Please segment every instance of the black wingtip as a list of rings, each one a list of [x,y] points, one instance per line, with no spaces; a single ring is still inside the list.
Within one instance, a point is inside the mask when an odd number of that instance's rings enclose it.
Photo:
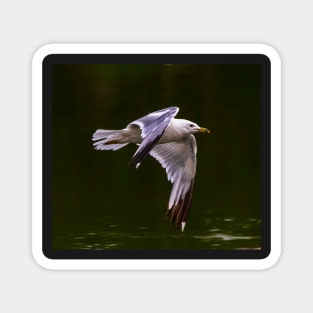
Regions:
[[[176,224],[176,231],[181,230],[183,233],[191,206],[192,198],[192,193],[193,189],[194,181],[191,181],[190,189],[188,191],[184,196],[184,198],[179,200],[179,201],[166,211],[166,218],[170,218],[170,221],[171,225]]]
[[[140,165],[142,160],[141,159],[139,163],[138,157],[137,159],[136,156],[134,156],[129,160],[128,165],[132,168],[137,169]]]

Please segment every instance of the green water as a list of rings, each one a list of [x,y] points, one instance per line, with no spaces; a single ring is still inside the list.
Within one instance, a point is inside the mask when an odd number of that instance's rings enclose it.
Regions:
[[[142,223],[138,225],[116,224],[109,223],[108,218],[102,218],[102,220],[91,221],[86,225],[83,224],[68,228],[59,230],[54,243],[54,248],[59,250],[68,249],[100,250],[115,249],[131,250],[142,249],[186,249],[190,250],[195,249],[227,249],[260,249],[260,220],[252,218],[242,217],[223,218],[217,217],[213,219],[207,219],[201,223],[196,223],[202,227],[199,229],[192,228],[188,230],[186,229],[184,233],[176,232],[172,228],[165,231],[156,230],[155,227]]]
[[[53,249],[259,249],[261,244],[260,229],[261,225],[260,188],[260,65],[252,65],[76,65],[53,65],[52,212]],[[156,160],[148,156],[137,171],[128,167],[128,163],[136,148],[130,145],[118,151],[95,151],[90,137],[97,128],[114,129],[124,128],[128,123],[148,113],[169,106],[180,106],[180,111],[177,117],[189,119],[211,130],[212,134],[197,134],[198,155],[197,170],[192,206],[184,233],[177,232],[164,216],[171,188],[164,171]]]

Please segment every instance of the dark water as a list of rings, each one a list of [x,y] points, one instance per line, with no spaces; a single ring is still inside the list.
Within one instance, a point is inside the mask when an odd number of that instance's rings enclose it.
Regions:
[[[92,226],[81,225],[75,228],[73,227],[68,231],[61,230],[55,238],[54,248],[59,250],[66,249],[102,250],[113,249],[123,250],[134,249],[186,249],[190,250],[195,249],[207,249],[211,250],[216,249],[260,249],[260,220],[252,218],[236,217],[238,218],[229,217],[231,218],[216,218],[213,222],[209,219],[203,223],[203,227],[199,230],[185,231],[185,233],[175,232],[173,229],[167,233],[162,233],[152,232],[150,227],[146,225],[139,226],[131,231],[126,231],[124,225],[114,224],[108,224],[108,221],[103,222],[95,221]]]
[[[60,249],[259,249],[261,241],[260,232],[261,223],[260,154],[260,65],[122,65],[106,64],[60,65],[53,67],[52,212],[53,248]],[[129,169],[128,162],[137,147],[128,146],[118,151],[95,151],[90,138],[97,128],[114,129],[123,128],[130,122],[148,113],[169,106],[180,106],[179,118],[186,118],[212,130],[212,135],[196,134],[198,149],[197,173],[191,211],[184,233],[177,232],[164,217],[171,188],[164,171],[156,160],[148,157],[138,170]]]

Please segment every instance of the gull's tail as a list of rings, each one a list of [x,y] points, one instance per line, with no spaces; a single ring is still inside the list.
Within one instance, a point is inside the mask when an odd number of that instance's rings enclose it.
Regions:
[[[129,143],[120,143],[120,140],[123,138],[121,134],[121,130],[108,130],[98,129],[93,135],[92,140],[94,141],[93,145],[96,150],[117,150],[122,148],[128,144]]]

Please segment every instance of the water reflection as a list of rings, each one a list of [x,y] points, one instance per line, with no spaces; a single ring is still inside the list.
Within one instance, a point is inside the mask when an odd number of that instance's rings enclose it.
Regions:
[[[200,233],[194,229],[185,231],[184,233],[176,232],[174,228],[170,227],[168,233],[156,232],[147,226],[139,226],[131,233],[122,230],[122,225],[110,224],[104,227],[102,222],[102,229],[98,228],[88,229],[88,227],[82,226],[70,232],[57,235],[55,249],[89,250],[130,249],[196,249],[200,250],[205,249],[209,250],[218,249],[260,249],[260,220],[241,217],[233,217],[231,218],[218,218],[214,219],[214,228],[209,228],[213,224],[212,219],[206,219],[204,223],[209,227]]]

